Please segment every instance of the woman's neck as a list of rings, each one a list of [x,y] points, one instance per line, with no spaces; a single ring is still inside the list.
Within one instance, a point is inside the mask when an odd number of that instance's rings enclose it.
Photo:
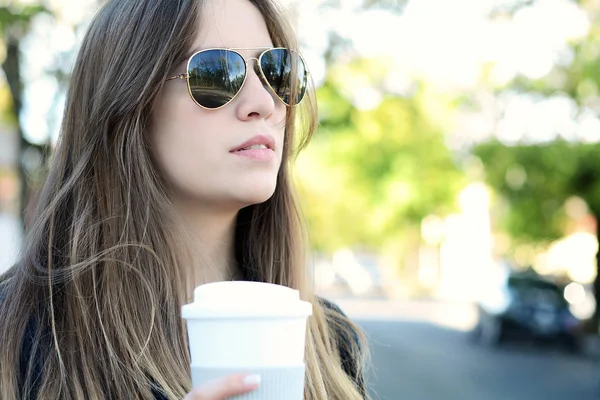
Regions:
[[[235,258],[235,228],[237,212],[230,212],[202,209],[176,202],[175,207],[176,214],[185,233],[191,240],[191,253],[193,266],[194,287],[204,283],[240,279],[240,273]]]

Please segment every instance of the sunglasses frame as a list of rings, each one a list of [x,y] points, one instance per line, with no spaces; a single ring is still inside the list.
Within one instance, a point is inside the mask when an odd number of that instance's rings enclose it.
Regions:
[[[248,76],[248,72],[249,68],[248,64],[250,60],[255,60],[260,74],[259,78],[265,83],[271,93],[286,106],[291,107],[295,106],[301,102],[304,97],[305,92],[299,101],[292,105],[286,103],[275,91],[266,78],[262,69],[261,64],[262,57],[269,51],[274,50],[284,50],[295,53],[300,59],[304,67],[304,77],[308,87],[308,77],[309,73],[307,65],[301,54],[297,51],[282,47],[250,47],[248,48],[207,48],[196,51],[189,57],[186,66],[186,72],[178,75],[167,78],[166,81],[177,79],[185,80],[187,85],[188,93],[195,104],[204,109],[209,110],[218,110],[230,104],[238,95],[242,90]],[[189,70],[192,59],[198,54],[212,50],[223,50],[235,53],[241,57],[245,64],[245,70],[244,79],[239,89],[231,99],[226,103],[218,107],[212,108],[206,107],[200,104],[193,96],[189,80],[190,77]],[[254,57],[245,58],[238,50],[263,50],[258,58]]]

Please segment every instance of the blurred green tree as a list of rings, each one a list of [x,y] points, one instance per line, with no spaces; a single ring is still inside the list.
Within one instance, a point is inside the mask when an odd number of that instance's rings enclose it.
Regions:
[[[597,235],[600,240],[600,145],[596,144],[572,143],[561,140],[557,140],[546,144],[507,146],[497,141],[493,141],[476,146],[472,152],[483,161],[487,181],[509,204],[506,214],[500,222],[515,240],[527,243],[554,240],[564,235],[565,223],[564,203],[570,197],[576,195],[584,199],[597,222]],[[600,304],[600,273],[594,283],[597,304]],[[600,252],[597,257],[600,266]],[[596,318],[599,316],[597,309]]]
[[[300,187],[311,232],[311,244],[319,250],[327,252],[346,246],[367,246],[376,250],[402,236],[403,232],[419,227],[422,219],[431,214],[444,215],[454,209],[454,200],[463,183],[463,176],[455,164],[453,157],[444,140],[443,122],[432,117],[429,112],[437,103],[442,108],[453,108],[451,102],[445,103],[442,97],[429,92],[425,85],[418,87],[410,95],[403,97],[386,92],[381,81],[383,77],[381,64],[376,60],[355,59],[348,64],[330,66],[327,80],[318,90],[321,129],[312,143],[299,158]]]

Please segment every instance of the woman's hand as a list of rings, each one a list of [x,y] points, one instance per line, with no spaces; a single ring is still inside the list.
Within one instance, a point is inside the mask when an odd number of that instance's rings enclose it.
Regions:
[[[256,390],[260,383],[260,375],[247,375],[239,374],[224,377],[208,383],[200,387],[195,388],[189,393],[187,395],[184,400],[225,400],[237,395],[244,394]]]

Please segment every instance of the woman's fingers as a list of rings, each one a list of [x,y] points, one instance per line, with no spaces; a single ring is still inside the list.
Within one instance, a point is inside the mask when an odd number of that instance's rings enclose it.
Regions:
[[[260,375],[248,375],[238,374],[228,376],[212,381],[194,389],[186,396],[184,400],[225,400],[237,395],[239,395],[250,392],[257,389],[260,383]]]

